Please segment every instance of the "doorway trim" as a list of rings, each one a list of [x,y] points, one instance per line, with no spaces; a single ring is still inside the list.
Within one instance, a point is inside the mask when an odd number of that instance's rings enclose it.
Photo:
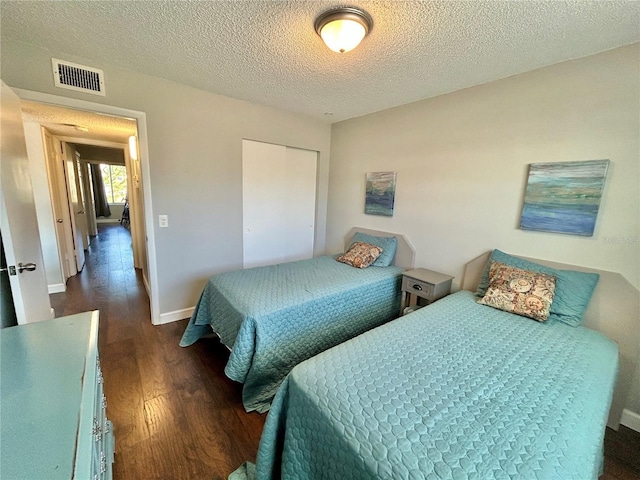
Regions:
[[[26,100],[99,113],[135,119],[137,121],[139,150],[138,155],[140,162],[142,191],[143,197],[142,199],[146,239],[146,249],[148,272],[148,282],[147,289],[150,301],[151,321],[154,325],[162,323],[160,317],[156,255],[151,188],[150,179],[150,171],[146,113],[139,111],[104,104],[27,90],[13,88],[21,100]]]

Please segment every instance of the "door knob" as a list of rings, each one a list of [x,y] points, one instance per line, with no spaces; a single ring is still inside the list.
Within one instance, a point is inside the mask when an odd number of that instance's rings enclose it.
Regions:
[[[56,222],[61,224],[62,222],[63,224],[63,219],[59,218],[60,219],[56,219]]]
[[[25,270],[30,271],[35,271],[36,269],[36,264],[34,263],[28,263],[24,264],[20,262],[19,264],[18,262],[18,272],[21,273]]]

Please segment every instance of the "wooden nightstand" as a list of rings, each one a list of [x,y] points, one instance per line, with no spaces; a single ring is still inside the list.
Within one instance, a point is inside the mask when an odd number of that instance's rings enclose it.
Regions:
[[[416,294],[416,304],[421,305],[421,299],[425,300],[427,305],[449,294],[451,290],[452,276],[421,268],[405,271],[403,274],[401,291],[403,295],[400,314],[402,315],[405,308],[411,305],[411,295]]]

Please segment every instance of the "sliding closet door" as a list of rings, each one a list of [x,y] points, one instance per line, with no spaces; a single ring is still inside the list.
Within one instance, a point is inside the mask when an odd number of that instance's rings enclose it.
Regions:
[[[315,229],[316,178],[317,170],[317,152],[246,140],[243,140],[243,266],[247,268],[309,258],[313,257],[313,248]]]
[[[258,142],[243,140],[243,267],[247,268],[279,262],[283,251],[282,241],[283,235],[282,229],[284,225],[282,219],[286,196],[282,185],[286,184],[282,176],[286,174],[286,147]]]
[[[315,233],[316,187],[317,161],[318,152],[287,147],[285,152],[286,158],[286,193],[283,230],[284,236],[282,243],[284,247],[282,261],[291,261],[312,258]]]

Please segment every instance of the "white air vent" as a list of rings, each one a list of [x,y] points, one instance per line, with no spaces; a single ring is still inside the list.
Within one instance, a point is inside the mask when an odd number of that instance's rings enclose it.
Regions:
[[[104,74],[102,70],[84,66],[52,58],[53,71],[54,75],[54,84],[58,87],[98,95],[105,96],[104,78]]]

